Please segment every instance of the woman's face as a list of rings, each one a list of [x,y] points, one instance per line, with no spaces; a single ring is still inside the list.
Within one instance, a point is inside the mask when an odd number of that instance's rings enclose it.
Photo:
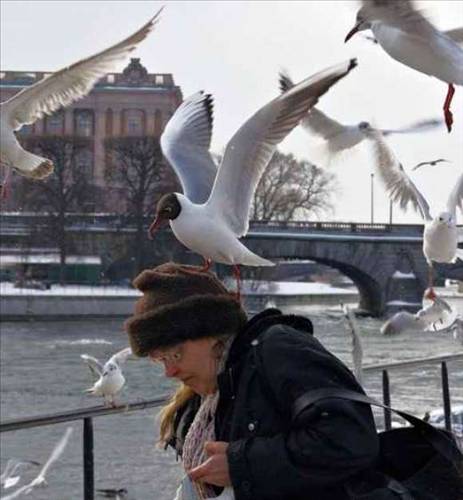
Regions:
[[[171,348],[165,349],[159,349],[151,351],[149,356],[153,361],[160,362],[164,365],[165,375],[170,378],[175,378],[181,381],[195,392],[201,395],[211,394],[216,391],[217,385],[218,354],[217,345],[217,339],[213,338],[202,338],[197,340],[189,340]]]

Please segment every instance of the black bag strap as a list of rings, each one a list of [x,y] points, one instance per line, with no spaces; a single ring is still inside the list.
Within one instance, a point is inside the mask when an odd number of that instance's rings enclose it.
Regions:
[[[313,404],[322,400],[335,398],[368,404],[374,406],[381,407],[391,411],[397,414],[413,425],[434,448],[441,455],[454,464],[460,463],[463,459],[463,455],[449,435],[424,421],[410,414],[390,407],[370,397],[360,393],[346,389],[328,388],[322,388],[308,391],[297,398],[292,407],[292,420],[297,419],[301,412]]]

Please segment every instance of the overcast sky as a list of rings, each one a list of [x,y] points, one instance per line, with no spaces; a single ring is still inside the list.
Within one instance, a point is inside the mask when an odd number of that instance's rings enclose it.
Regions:
[[[442,107],[447,90],[447,84],[410,69],[393,60],[378,47],[357,35],[346,45],[343,38],[353,25],[358,2],[349,0],[293,2],[215,1],[160,2],[154,1],[14,1],[2,0],[0,4],[1,35],[0,52],[2,70],[19,70],[54,71],[110,46],[139,28],[164,4],[162,18],[155,30],[134,53],[150,72],[172,73],[185,97],[201,89],[214,94],[215,100],[213,150],[221,151],[238,127],[261,106],[278,94],[277,73],[284,67],[296,82],[326,67],[356,56],[360,65],[320,100],[319,107],[345,124],[367,120],[384,128],[398,127],[423,119],[442,117]],[[443,127],[428,133],[391,138],[389,142],[408,171],[418,162],[444,157],[453,163],[424,168],[413,173],[413,179],[436,210],[444,207],[449,192],[463,168],[463,87],[457,87],[453,105],[455,124],[451,135]],[[370,222],[370,176],[372,165],[369,148],[361,147],[350,152],[330,168],[338,177],[339,191],[331,219]],[[463,25],[463,0],[418,2],[440,29],[448,29]],[[321,162],[318,143],[298,128],[285,140],[280,149],[317,163]],[[381,185],[374,179],[374,206],[375,222],[388,221],[389,205]],[[404,213],[394,208],[394,222],[420,222],[420,217],[412,212]]]

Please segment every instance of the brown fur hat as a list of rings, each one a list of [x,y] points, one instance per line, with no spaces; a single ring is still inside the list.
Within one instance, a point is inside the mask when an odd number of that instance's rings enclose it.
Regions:
[[[185,341],[237,332],[247,321],[246,315],[240,304],[213,273],[202,271],[199,267],[182,265],[170,262],[142,272],[134,279],[133,285],[144,293],[135,304],[134,315],[125,322],[125,328],[129,336],[130,345],[134,354],[141,357],[146,356],[154,349],[169,347]]]

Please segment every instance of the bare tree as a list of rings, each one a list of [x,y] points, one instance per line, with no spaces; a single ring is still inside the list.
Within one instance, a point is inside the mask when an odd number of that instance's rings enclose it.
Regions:
[[[307,218],[332,209],[330,197],[335,188],[335,179],[334,175],[305,160],[300,161],[290,154],[284,154],[278,151],[273,156],[266,168],[254,195],[253,203],[251,211],[251,219],[258,220],[273,220],[284,221]]]
[[[48,221],[44,231],[46,237],[55,242],[59,250],[60,260],[60,268],[59,277],[60,283],[65,283],[65,275],[66,257],[72,243],[66,228],[66,214],[73,212],[83,212],[87,203],[94,199],[90,173],[83,168],[78,160],[81,153],[91,151],[92,142],[89,138],[73,136],[49,136],[29,136],[21,138],[28,150],[34,151],[52,161],[55,167],[53,172],[46,180],[38,181],[24,178],[21,187],[23,208],[48,213]]]
[[[139,272],[145,267],[144,256],[144,250],[147,242],[145,222],[147,216],[153,213],[155,204],[161,195],[166,192],[178,190],[178,185],[174,173],[166,164],[163,158],[158,138],[149,136],[123,137],[105,139],[105,146],[107,154],[106,178],[123,193],[126,202],[128,214],[132,216],[136,227],[136,231],[133,241],[133,252],[135,259],[135,272]]]

